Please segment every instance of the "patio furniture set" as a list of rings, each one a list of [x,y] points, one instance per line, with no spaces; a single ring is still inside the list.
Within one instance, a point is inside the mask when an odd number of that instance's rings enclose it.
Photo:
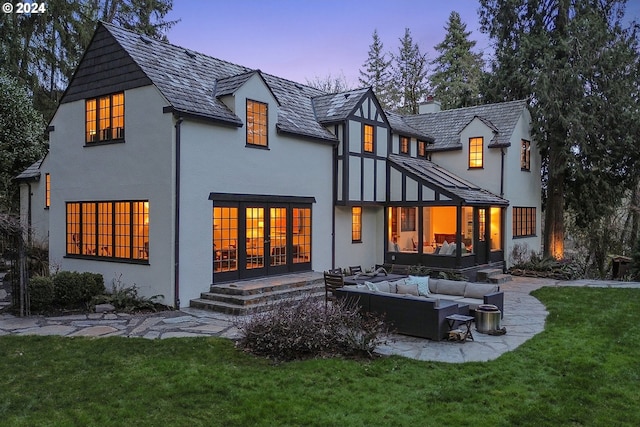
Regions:
[[[388,272],[380,268],[372,273],[359,272],[345,276],[338,272],[325,272],[325,288],[326,300],[334,300],[346,299],[355,303],[361,312],[372,313],[383,316],[396,333],[431,339],[437,341],[450,338],[450,331],[459,332],[451,336],[462,341],[473,338],[470,327],[472,322],[476,320],[476,311],[484,313],[484,309],[491,307],[490,311],[499,313],[500,318],[504,312],[504,294],[496,284],[437,279],[424,276],[410,276],[407,271],[396,268]]]

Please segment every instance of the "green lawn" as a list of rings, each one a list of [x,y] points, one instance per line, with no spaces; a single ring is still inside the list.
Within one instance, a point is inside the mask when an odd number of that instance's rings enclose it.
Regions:
[[[283,425],[358,426],[593,426],[640,426],[640,329],[637,319],[640,309],[640,289],[543,288],[534,293],[549,309],[546,330],[517,349],[491,362],[458,364],[423,362],[394,357],[372,361],[316,360],[276,365],[236,351],[230,341],[210,338],[155,340],[120,338],[0,337],[0,426],[278,426]]]

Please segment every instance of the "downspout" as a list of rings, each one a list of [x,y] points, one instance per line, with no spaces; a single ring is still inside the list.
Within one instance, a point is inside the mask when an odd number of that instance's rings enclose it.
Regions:
[[[28,223],[27,236],[28,246],[31,247],[32,241],[32,190],[31,185],[28,181],[27,183],[28,193],[28,213],[27,217]]]
[[[176,143],[175,166],[175,194],[174,217],[174,301],[174,305],[176,309],[180,309],[180,302],[179,293],[180,289],[179,282],[179,259],[180,253],[179,249],[180,233],[180,158],[181,136],[181,124],[183,120],[182,116],[178,118],[175,125],[175,139]]]
[[[501,168],[500,187],[500,197],[504,197],[504,171],[505,153],[504,148],[501,148]]]
[[[331,268],[334,269],[335,267],[335,256],[336,243],[335,239],[336,225],[336,212],[337,190],[337,186],[338,178],[337,180],[338,166],[338,144],[336,144],[333,149],[333,161],[332,194],[332,223],[331,262]],[[337,136],[338,132],[338,125],[335,125],[334,132]]]

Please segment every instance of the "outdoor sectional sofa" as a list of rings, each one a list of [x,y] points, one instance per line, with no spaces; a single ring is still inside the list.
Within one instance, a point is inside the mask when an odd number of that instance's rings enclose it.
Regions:
[[[408,278],[392,282],[384,281],[373,283],[368,282],[355,286],[346,286],[335,291],[336,298],[346,298],[356,303],[361,311],[382,315],[397,333],[431,339],[437,341],[447,337],[449,329],[446,317],[453,314],[472,314],[480,304],[495,304],[504,314],[504,294],[499,289],[498,285],[409,276]]]

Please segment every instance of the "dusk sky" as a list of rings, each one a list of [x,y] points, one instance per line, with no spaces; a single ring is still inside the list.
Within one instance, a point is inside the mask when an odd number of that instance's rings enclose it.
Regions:
[[[429,0],[255,0],[212,1],[174,0],[173,9],[167,20],[181,19],[168,33],[169,42],[221,59],[303,83],[316,77],[323,78],[330,74],[335,77],[343,75],[352,87],[358,87],[359,71],[367,57],[373,31],[377,29],[386,52],[396,53],[405,28],[410,28],[414,40],[432,61],[436,56],[433,47],[444,39],[446,23],[451,12],[457,11],[471,33],[470,39],[477,41],[475,52],[485,52],[485,59],[492,51],[487,37],[479,31],[478,0],[437,1]],[[631,0],[627,7],[627,17],[640,19],[640,0]]]

